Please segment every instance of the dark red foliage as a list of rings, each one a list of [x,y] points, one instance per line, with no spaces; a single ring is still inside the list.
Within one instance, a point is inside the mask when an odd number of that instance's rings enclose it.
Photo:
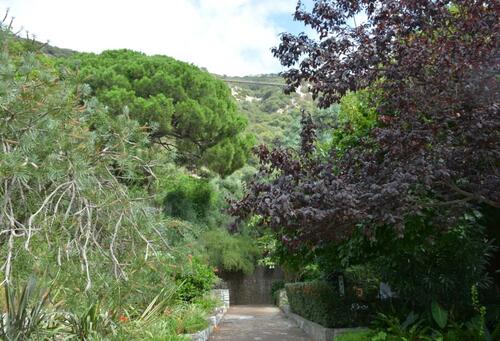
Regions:
[[[405,218],[431,210],[441,227],[447,227],[468,208],[479,204],[500,207],[500,132],[498,80],[500,70],[499,35],[500,1],[465,1],[425,0],[371,1],[366,0],[318,1],[310,12],[299,3],[294,17],[319,33],[319,39],[301,35],[283,34],[281,44],[272,51],[289,70],[284,73],[290,92],[306,82],[322,107],[327,107],[336,102],[348,91],[370,88],[382,94],[379,107],[379,124],[363,141],[340,157],[333,155],[325,161],[314,156],[313,150],[314,131],[311,120],[303,118],[302,151],[298,152],[260,148],[261,172],[251,186],[246,197],[233,205],[233,212],[241,217],[259,213],[269,226],[283,232],[290,245],[304,241],[334,240],[345,236],[357,223],[372,227],[388,223],[403,233]],[[358,23],[351,19],[356,15]]]

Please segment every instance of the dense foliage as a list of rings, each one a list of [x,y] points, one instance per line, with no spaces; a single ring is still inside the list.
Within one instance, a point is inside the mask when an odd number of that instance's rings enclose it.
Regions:
[[[209,292],[213,287],[216,282],[217,277],[211,269],[205,266],[199,259],[191,257],[186,264],[182,266],[181,270],[175,273],[176,282],[180,289],[178,293],[181,299],[185,301],[191,302],[193,299],[201,297]]]
[[[312,97],[307,91],[306,87],[301,87],[289,94],[284,94],[284,80],[280,75],[267,75],[224,78],[231,87],[232,93],[237,102],[242,113],[247,116],[249,122],[248,129],[255,136],[257,144],[262,144],[286,147],[296,147],[300,144],[299,138],[301,114],[301,110],[306,110],[312,113],[318,123],[318,139],[322,142],[328,142],[332,139],[331,130],[338,124],[337,117],[339,107],[335,105],[327,109],[318,108]]]
[[[142,131],[137,123],[121,116],[111,121],[94,99],[77,97],[88,95],[89,89],[84,86],[78,88],[66,82],[58,82],[56,74],[31,52],[14,59],[4,52],[2,63],[1,96],[2,114],[1,135],[3,151],[0,164],[1,191],[4,210],[0,214],[2,225],[2,245],[5,249],[5,279],[10,282],[12,266],[20,256],[21,250],[34,256],[48,250],[57,257],[57,263],[62,264],[65,260],[80,258],[87,274],[87,289],[91,286],[91,267],[89,261],[91,254],[103,252],[108,255],[106,259],[117,277],[126,277],[121,259],[132,244],[144,239],[151,248],[155,242],[163,244],[158,227],[162,218],[154,208],[144,204],[141,198],[145,193],[131,191],[122,183],[122,179],[144,180],[143,170],[153,167],[146,134]],[[79,106],[78,100],[86,101],[84,106]],[[47,238],[49,243],[40,243]]]
[[[243,134],[247,124],[244,117],[237,112],[237,107],[227,86],[222,82],[196,67],[165,56],[147,56],[141,53],[127,50],[106,51],[99,55],[91,54],[74,54],[69,58],[61,60],[63,64],[78,70],[78,78],[82,82],[90,85],[92,91],[102,103],[106,105],[109,113],[114,116],[125,114],[142,124],[147,126],[151,140],[167,148],[176,150],[178,161],[189,166],[206,165],[222,175],[227,175],[244,165],[252,142],[251,136]]]
[[[292,89],[307,80],[322,105],[327,106],[351,90],[370,88],[372,110],[377,110],[377,120],[370,130],[344,153],[333,151],[326,160],[314,154],[314,125],[308,117],[304,118],[302,150],[298,154],[282,149],[271,151],[262,146],[258,152],[262,166],[260,179],[271,176],[272,182],[256,181],[245,199],[234,208],[242,216],[255,213],[264,216],[267,224],[278,230],[284,227],[289,240],[335,240],[347,236],[357,224],[363,224],[367,236],[378,226],[389,224],[403,235],[406,218],[427,213],[441,229],[452,226],[463,216],[464,209],[480,204],[498,207],[500,199],[498,165],[500,158],[498,109],[494,59],[497,53],[497,9],[494,3],[465,1],[455,5],[446,1],[414,3],[402,1],[396,3],[370,2],[318,1],[310,14],[298,6],[296,17],[318,31],[320,38],[318,42],[303,36],[283,35],[281,45],[273,51],[285,66],[292,66],[302,56],[298,69],[292,68],[284,74]],[[347,21],[361,11],[366,11],[367,20],[355,28]]]
[[[342,296],[336,288],[327,282],[298,282],[286,284],[285,287],[291,310],[295,313],[321,325],[330,328],[337,328],[359,326],[366,325],[370,319],[370,316],[373,312],[370,307],[371,303],[357,297],[351,291]]]
[[[292,129],[300,129],[300,107],[307,107],[312,110],[313,108],[312,96],[298,92],[287,95],[283,93],[284,82],[283,78],[277,75],[263,75],[261,76],[233,77],[229,78],[229,85],[241,111],[248,118],[249,124],[248,129],[255,135],[258,145],[263,143],[268,145],[275,144],[285,145],[292,144],[297,141],[296,134],[290,133]]]
[[[241,271],[245,273],[252,273],[257,260],[261,254],[260,250],[255,244],[254,240],[249,235],[231,235],[227,230],[219,229],[214,229],[204,233],[201,237],[211,263],[219,269],[226,271]]]
[[[438,301],[462,320],[478,314],[470,297],[472,287],[486,288],[492,283],[486,274],[494,248],[489,240],[496,232],[494,227],[482,228],[482,224],[490,225],[500,206],[500,122],[498,112],[498,3],[487,1],[316,1],[310,12],[299,2],[294,17],[316,31],[317,36],[283,34],[281,44],[272,51],[288,69],[284,74],[290,92],[307,85],[322,107],[334,109],[330,139],[318,139],[318,130],[324,122],[303,112],[299,149],[260,146],[256,151],[260,161],[260,168],[243,199],[232,206],[232,212],[241,218],[259,217],[261,224],[273,231],[280,243],[275,251],[279,260],[297,269],[299,278],[322,278],[330,281],[347,267],[356,264],[367,264],[400,295],[403,301],[416,311],[429,315],[431,303]]]
[[[494,272],[498,266],[491,262],[500,208],[500,123],[498,113],[498,2],[486,1],[370,1],[316,0],[310,12],[299,2],[294,17],[317,32],[317,36],[283,34],[281,44],[272,51],[287,68],[284,81],[276,75],[230,78],[231,90],[224,82],[194,66],[163,56],[151,56],[127,50],[106,51],[98,55],[59,49],[17,37],[1,22],[0,41],[0,244],[5,298],[0,295],[0,304],[6,307],[5,319],[0,319],[0,338],[55,338],[178,339],[177,334],[193,332],[207,327],[206,316],[218,303],[206,295],[217,281],[216,273],[231,271],[253,272],[255,264],[286,267],[288,279],[313,282],[286,284],[291,310],[327,326],[367,325],[378,308],[374,329],[360,336],[375,340],[412,339],[481,340],[500,333],[500,303],[487,271]],[[270,145],[257,148],[258,170],[246,163],[253,138]],[[381,281],[389,284],[396,294],[382,306],[377,297]],[[283,95],[280,83],[297,92]],[[275,292],[285,284],[277,281],[272,288]]]
[[[169,138],[157,136],[157,122],[133,114],[126,108],[113,111],[112,98],[104,87],[98,88],[99,94],[82,79],[83,68],[78,72],[64,66],[65,62],[46,55],[36,41],[18,38],[2,22],[0,33],[0,143],[0,244],[2,259],[2,281],[6,295],[0,295],[0,304],[9,311],[0,324],[0,338],[21,335],[35,339],[65,338],[142,340],[157,337],[176,340],[178,334],[195,332],[208,326],[206,318],[220,302],[206,296],[217,280],[213,265],[223,266],[233,259],[243,259],[246,263],[230,263],[232,269],[251,268],[259,253],[250,239],[244,240],[254,259],[238,253],[239,237],[225,233],[227,244],[235,244],[231,254],[212,261],[209,256],[218,245],[204,243],[198,238],[209,230],[219,234],[223,222],[230,219],[222,210],[226,205],[226,197],[236,198],[241,195],[245,176],[250,170],[242,170],[224,178],[205,168],[196,167],[189,170],[178,165],[179,154],[160,145]],[[179,67],[188,69],[186,76],[201,76],[200,92],[206,86],[222,96],[221,102],[230,90],[223,83],[195,68],[179,62]],[[230,147],[228,139],[239,138],[239,127],[244,127],[244,120],[235,112],[220,111],[221,125],[234,125],[218,133],[234,131],[218,142]],[[223,170],[232,173],[246,153],[232,159],[228,154],[215,160]],[[222,150],[218,144],[207,149],[202,159]],[[115,56],[143,56],[130,52],[120,51]],[[234,109],[235,105],[230,97],[226,97],[228,107]],[[164,61],[175,66],[177,62],[165,57]],[[37,278],[39,283],[35,291],[33,278]],[[209,102],[217,104],[217,98],[208,98]],[[175,140],[176,147],[184,144]],[[215,126],[215,119],[207,116]]]

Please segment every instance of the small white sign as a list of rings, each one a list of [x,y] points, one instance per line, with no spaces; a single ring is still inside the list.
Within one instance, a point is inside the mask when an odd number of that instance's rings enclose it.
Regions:
[[[341,296],[344,296],[345,295],[344,280],[343,276],[341,275],[340,274],[338,278],[339,286],[339,292]]]

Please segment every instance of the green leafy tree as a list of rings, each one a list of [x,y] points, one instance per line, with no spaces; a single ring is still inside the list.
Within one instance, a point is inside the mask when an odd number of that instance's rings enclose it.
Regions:
[[[251,273],[260,255],[260,251],[255,242],[250,236],[240,235],[241,234],[231,235],[226,230],[218,229],[214,229],[204,233],[202,236],[203,244],[207,252],[210,262],[220,270],[231,271],[241,271],[247,273]]]
[[[128,50],[111,50],[98,55],[82,53],[73,55],[68,59],[61,60],[62,64],[78,70],[80,81],[89,84],[97,98],[107,106],[109,114],[114,117],[124,114],[146,126],[152,141],[164,146],[168,149],[175,149],[178,155],[177,162],[189,166],[205,165],[226,176],[244,165],[254,140],[244,133],[247,123],[246,118],[238,113],[236,104],[227,85],[209,74],[192,65],[164,56],[147,56],[141,53]]]
[[[9,284],[39,267],[52,270],[77,264],[79,283],[83,283],[87,292],[94,284],[98,269],[113,274],[116,279],[127,279],[129,269],[124,260],[130,257],[131,251],[148,253],[148,248],[155,247],[158,255],[169,250],[163,236],[163,217],[160,210],[154,207],[146,200],[147,194],[145,185],[165,158],[165,153],[152,148],[148,135],[137,122],[121,114],[111,119],[102,106],[91,94],[90,87],[73,82],[69,76],[64,80],[60,80],[51,60],[36,52],[30,52],[5,28],[1,26],[0,37],[0,133],[0,203],[0,244],[4,281]]]

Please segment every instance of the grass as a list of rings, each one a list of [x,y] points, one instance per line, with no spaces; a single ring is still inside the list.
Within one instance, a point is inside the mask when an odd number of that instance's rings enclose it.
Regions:
[[[361,330],[357,331],[353,331],[345,333],[339,336],[334,339],[336,341],[369,341],[371,340],[372,332],[368,330]]]

